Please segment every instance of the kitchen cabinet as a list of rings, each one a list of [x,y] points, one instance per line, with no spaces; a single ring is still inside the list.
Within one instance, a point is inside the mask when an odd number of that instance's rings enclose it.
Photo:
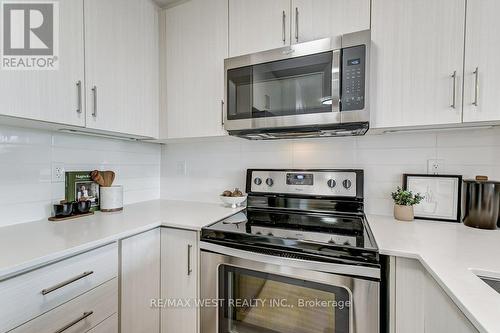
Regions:
[[[500,76],[500,64],[498,61],[498,55],[500,51],[500,22],[497,15],[500,11],[500,2],[495,0],[467,0],[467,16],[465,50],[464,99],[463,122],[500,121],[500,109],[498,106],[498,93],[500,90],[500,84],[498,79]]]
[[[151,300],[157,300],[160,296],[160,229],[158,228],[121,240],[121,333],[148,332],[159,332],[160,328],[160,313],[159,308],[151,307]]]
[[[371,62],[371,110],[372,118],[371,127],[382,128],[389,127],[458,124],[462,122],[462,91],[465,15],[465,0],[372,0],[372,37]]]
[[[229,55],[230,57],[282,47],[290,44],[290,0],[255,0],[251,1],[245,0],[229,0]]]
[[[291,39],[292,44],[304,42],[363,30],[370,29],[370,0],[292,0],[291,25],[292,34]]]
[[[393,307],[395,307],[395,317],[392,322],[392,332],[419,333],[423,332],[430,333],[452,332],[457,333],[474,333],[478,332],[475,328],[432,277],[416,259],[395,258],[392,262],[396,264],[393,270],[395,275],[393,288],[395,296]]]
[[[169,228],[162,228],[161,233],[161,298],[164,300],[194,300],[198,297],[199,291],[198,285],[199,261],[198,232]],[[193,333],[198,332],[198,308],[192,304],[189,306],[168,306],[161,309],[161,332],[164,333],[174,332],[179,333]]]
[[[217,136],[224,135],[222,112],[224,93],[224,60],[228,55],[228,25],[227,21],[228,9],[227,0],[192,0],[164,10],[161,15],[162,69],[162,98],[161,139]]]
[[[106,321],[110,318],[114,318],[115,322],[107,325],[116,325],[116,315],[118,308],[118,280],[115,278],[66,303],[44,314],[9,332],[14,333],[43,333],[66,332],[80,333],[87,332],[95,327],[96,331],[101,322]],[[108,330],[107,333],[112,333],[112,330]]]
[[[118,273],[118,257],[117,244],[113,243],[88,252],[77,255],[0,282],[0,328],[0,332],[5,332],[56,308],[81,295],[117,277]],[[113,293],[118,294],[117,289]]]
[[[83,98],[84,90],[84,49],[83,0],[59,1],[59,70],[1,70],[0,77],[0,114],[3,115],[85,127],[85,107]]]
[[[85,0],[85,54],[86,76],[87,128],[154,138],[158,138],[159,100],[159,88],[158,13],[156,5],[150,0]]]

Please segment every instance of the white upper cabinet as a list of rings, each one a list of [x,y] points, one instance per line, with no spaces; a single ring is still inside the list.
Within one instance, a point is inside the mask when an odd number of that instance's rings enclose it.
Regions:
[[[17,117],[85,127],[84,96],[84,44],[83,21],[83,0],[73,0],[71,1],[59,1],[59,68],[55,70],[0,70],[0,114]]]
[[[87,115],[87,127],[94,129],[154,138],[158,138],[159,100],[159,79],[158,68],[159,64],[158,37],[158,13],[156,5],[150,0],[85,0],[85,40]]]
[[[500,51],[500,21],[498,17],[500,10],[500,1],[496,0],[467,0],[467,17],[465,51],[464,100],[464,113],[463,118],[464,122],[493,121],[500,121],[499,95],[500,89],[500,63],[498,60],[498,55]]]
[[[223,129],[222,106],[224,95],[224,60],[228,55],[228,25],[227,21],[228,9],[227,0],[191,0],[165,10],[162,14],[161,30],[160,35],[162,46],[162,80],[161,87],[162,100],[161,139],[217,136],[226,134]]]
[[[292,32],[291,37],[292,44],[304,42],[339,35],[351,32],[365,30],[370,28],[370,0],[292,0],[291,25]]]
[[[229,0],[229,53],[230,57],[282,47],[290,44],[290,0]]]
[[[465,10],[465,0],[372,0],[371,94],[372,127],[382,128],[387,127],[456,124],[462,121],[462,92]]]

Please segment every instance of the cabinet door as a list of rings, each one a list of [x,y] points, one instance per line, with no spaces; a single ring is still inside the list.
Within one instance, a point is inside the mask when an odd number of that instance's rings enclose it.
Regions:
[[[434,279],[416,259],[396,258],[393,270],[396,274],[395,279],[395,305],[395,323],[394,332],[417,333],[423,332],[430,333],[452,332],[457,333],[476,333],[478,332],[470,322]]]
[[[465,0],[372,0],[371,96],[372,127],[382,128],[387,127],[432,125],[460,123],[462,118],[461,87],[463,67],[465,9]]]
[[[159,99],[158,94],[159,86],[158,65],[158,11],[156,5],[150,0],[85,0],[85,47],[87,87],[87,127],[100,130],[109,131],[147,137],[158,137]]]
[[[162,252],[161,277],[161,298],[166,300],[170,299],[181,300],[195,300],[198,296],[198,276],[199,272],[198,265],[199,259],[198,241],[198,232],[167,228],[162,228],[161,241]],[[179,306],[168,306],[161,309],[161,333],[168,333],[173,332],[180,333],[194,333],[198,332],[198,312],[196,306],[185,307]]]
[[[160,326],[160,312],[158,308],[151,307],[151,300],[160,298],[160,229],[159,228],[125,239],[121,243],[121,333],[150,332],[159,332]]]
[[[282,47],[290,44],[290,0],[254,0],[250,1],[246,0],[229,0],[229,53],[230,57]]]
[[[299,43],[343,34],[356,31],[365,30],[370,28],[370,0],[292,0],[292,11],[291,15],[292,23],[292,43]]]
[[[224,96],[224,60],[228,55],[227,0],[192,0],[165,10],[162,19],[162,39],[165,44],[162,50],[165,69],[162,79],[164,86],[161,94],[165,94],[163,104],[165,108],[162,112],[163,121],[162,128],[167,129],[162,133],[162,138],[204,137],[224,135],[222,120],[222,103]]]
[[[464,122],[489,121],[496,121],[500,120],[500,109],[498,106],[498,93],[500,90],[500,64],[498,60],[498,54],[500,51],[500,22],[497,15],[500,11],[500,2],[496,0],[467,0],[467,20],[465,60],[464,91]]]
[[[83,5],[83,0],[73,0],[69,1],[59,1],[59,68],[55,70],[0,70],[0,114],[11,116],[78,126],[85,126],[85,107],[83,99],[79,104],[79,96],[83,96],[84,64]]]

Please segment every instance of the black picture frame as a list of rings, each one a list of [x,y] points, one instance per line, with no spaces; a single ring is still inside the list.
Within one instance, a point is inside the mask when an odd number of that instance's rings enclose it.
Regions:
[[[457,179],[457,207],[456,212],[457,212],[456,216],[448,218],[436,218],[429,216],[419,216],[415,213],[415,219],[428,220],[447,222],[452,222],[459,223],[461,222],[462,206],[462,179],[463,179],[462,175],[442,175],[438,174],[434,175],[424,174],[403,174],[403,189],[408,191],[408,179],[412,177],[425,178],[450,178]]]

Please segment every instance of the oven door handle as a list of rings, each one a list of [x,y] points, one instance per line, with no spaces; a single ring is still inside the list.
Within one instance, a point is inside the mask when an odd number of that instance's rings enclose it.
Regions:
[[[348,275],[367,278],[380,279],[380,269],[378,268],[352,265],[345,264],[329,263],[307,260],[273,256],[229,247],[201,241],[200,244],[200,249],[206,251],[214,252],[222,255],[276,265],[284,265],[297,268],[344,275]]]

